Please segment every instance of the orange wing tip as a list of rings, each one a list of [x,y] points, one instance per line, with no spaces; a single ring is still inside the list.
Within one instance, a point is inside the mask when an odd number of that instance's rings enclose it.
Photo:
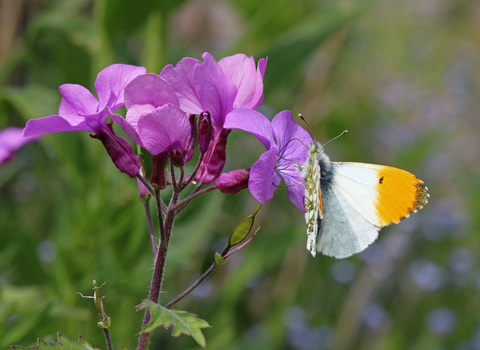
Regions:
[[[379,180],[377,186],[378,196],[378,200],[376,204],[378,218],[380,226],[385,226],[393,223],[397,223],[405,218],[409,217],[412,212],[415,213],[427,203],[429,198],[428,189],[424,182],[413,175],[405,171],[396,168],[384,167],[379,173]]]

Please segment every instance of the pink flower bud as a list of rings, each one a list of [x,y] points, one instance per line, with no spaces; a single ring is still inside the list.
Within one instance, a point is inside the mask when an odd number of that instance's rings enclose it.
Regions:
[[[248,183],[250,171],[250,167],[249,169],[240,169],[236,170],[226,173],[221,174],[219,178],[215,182],[215,187],[219,189],[223,193],[227,193],[234,194],[248,187]]]
[[[204,154],[207,150],[211,141],[212,137],[212,125],[210,113],[206,112],[202,112],[199,118],[198,129],[198,134],[199,148],[201,153]]]
[[[140,160],[133,150],[128,140],[115,134],[112,127],[112,123],[109,124],[106,124],[106,127],[100,129],[93,135],[89,135],[93,138],[99,139],[107,150],[107,152],[118,169],[122,172],[127,174],[134,179],[139,174],[140,168]]]
[[[226,157],[226,150],[227,138],[232,129],[221,129],[214,137],[210,143],[196,177],[197,180],[203,182],[204,184],[208,184],[215,180],[221,173],[223,169],[225,163]]]

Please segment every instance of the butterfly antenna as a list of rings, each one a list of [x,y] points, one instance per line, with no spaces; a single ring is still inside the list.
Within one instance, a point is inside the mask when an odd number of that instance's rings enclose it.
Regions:
[[[334,138],[330,140],[324,144],[322,145],[325,146],[329,143],[337,139],[348,132],[348,130],[344,130],[343,132]]]
[[[299,118],[304,122],[310,131],[311,135],[312,135],[314,140],[316,140],[316,139],[315,135],[313,131],[305,119],[302,114],[298,114]]]

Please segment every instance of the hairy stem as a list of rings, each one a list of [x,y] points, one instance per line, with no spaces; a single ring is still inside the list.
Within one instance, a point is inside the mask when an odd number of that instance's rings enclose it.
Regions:
[[[148,227],[152,244],[153,251],[153,255],[156,256],[157,254],[157,246],[156,237],[153,225],[152,217],[151,215],[149,201],[144,202],[144,207],[147,219]]]
[[[181,184],[181,190],[182,190],[188,186],[193,180],[198,171],[201,164],[203,160],[204,156],[204,154],[200,154],[199,160],[198,161],[194,169],[194,170],[187,180],[182,186]]]
[[[175,212],[175,205],[177,204],[180,193],[178,191],[174,191],[164,221],[163,220],[160,195],[160,191],[156,190],[155,194],[157,213],[159,217],[160,233],[161,238],[156,257],[149,295],[149,300],[158,303],[161,290],[169,241],[176,213]],[[140,337],[139,344],[137,348],[139,350],[147,350],[151,334],[142,332]],[[143,325],[143,329],[148,324],[151,318],[151,314],[146,311]]]
[[[107,345],[108,350],[114,350],[110,335],[109,329],[103,328],[103,330],[105,338]]]
[[[183,210],[193,199],[200,196],[204,194],[212,191],[216,189],[216,187],[215,186],[211,186],[194,194],[192,194],[183,200],[179,202],[178,203],[175,207],[176,213],[177,214]]]
[[[142,175],[138,174],[137,177],[147,188],[149,192],[153,195],[155,195],[155,191],[154,189]]]

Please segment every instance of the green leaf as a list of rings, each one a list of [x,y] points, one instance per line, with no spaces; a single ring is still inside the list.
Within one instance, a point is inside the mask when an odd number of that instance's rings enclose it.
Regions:
[[[193,337],[198,344],[204,348],[206,347],[206,342],[200,328],[207,328],[211,327],[206,321],[198,318],[194,314],[178,310],[170,310],[149,300],[145,300],[141,304],[137,306],[137,311],[146,308],[152,315],[151,320],[142,331],[145,332],[150,332],[159,327],[163,326],[168,329],[173,324],[172,336],[177,337],[182,333]]]
[[[128,347],[122,344],[121,345],[118,350],[129,350]]]
[[[14,349],[38,349],[36,350],[53,349],[51,348],[66,350],[96,350],[89,344],[80,336],[78,342],[75,342],[67,337],[57,332],[57,337],[58,341],[50,345],[46,343],[42,340],[38,339],[36,347],[23,347],[15,345],[11,347]]]

